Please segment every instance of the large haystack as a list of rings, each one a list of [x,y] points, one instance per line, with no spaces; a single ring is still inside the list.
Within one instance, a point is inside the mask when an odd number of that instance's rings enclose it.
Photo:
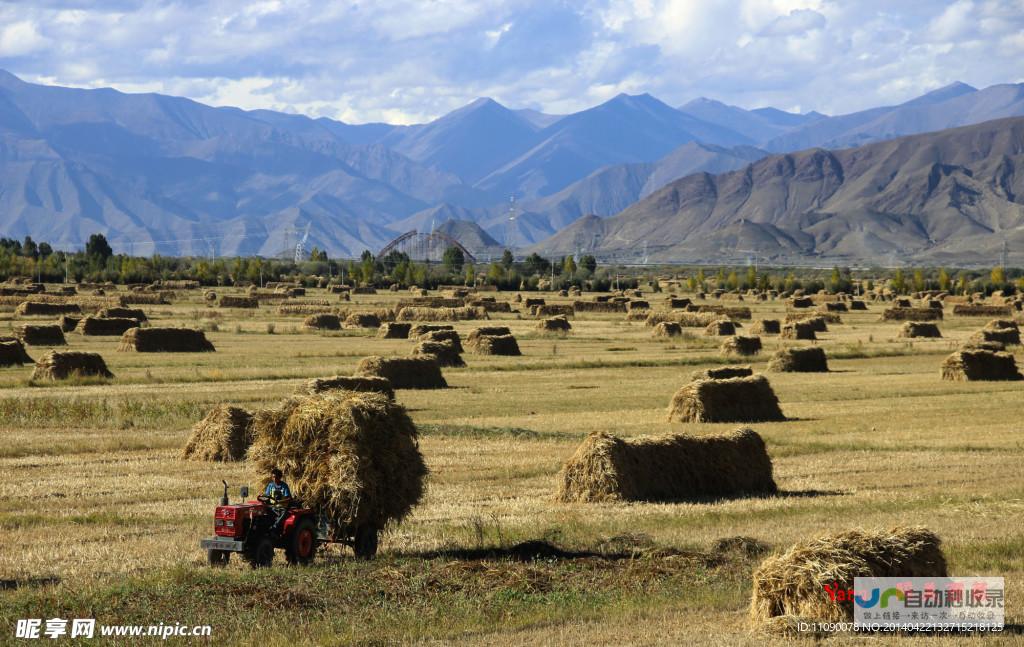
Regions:
[[[344,319],[344,328],[379,328],[381,324],[381,320],[378,314],[369,312],[352,312]]]
[[[536,328],[543,333],[548,334],[563,335],[568,333],[572,327],[567,318],[563,316],[556,316],[538,321]]]
[[[808,347],[804,348],[781,348],[771,357],[766,370],[782,372],[828,372],[827,358],[824,349],[817,347]]]
[[[671,400],[669,408],[669,420],[684,422],[756,422],[785,420],[777,398],[768,381],[763,375],[718,380],[714,379],[696,380],[680,388]]]
[[[762,319],[753,324],[751,328],[752,333],[760,335],[770,335],[780,334],[781,330],[781,324],[779,320],[775,319]]]
[[[321,313],[308,316],[303,323],[304,327],[313,330],[340,330],[342,323],[339,315],[328,313]]]
[[[699,371],[695,371],[692,375],[691,380],[712,379],[726,379],[751,376],[753,373],[751,366],[729,366],[715,367]]]
[[[725,355],[751,356],[760,352],[762,348],[760,337],[754,336],[740,336],[736,335],[724,340],[720,348],[721,353]]]
[[[361,526],[382,529],[391,523],[400,523],[421,499],[428,471],[418,447],[416,428],[403,407],[381,394],[340,391],[324,394],[290,398],[277,408],[258,412],[252,423],[254,441],[247,454],[257,476],[264,479],[273,467],[283,470],[285,479],[306,505],[319,511],[334,525],[346,527]]]
[[[722,336],[735,335],[736,331],[736,327],[733,321],[726,319],[721,319],[708,324],[703,332],[707,336]]]
[[[850,311],[856,310],[861,311],[865,311],[868,309],[866,303],[862,300],[851,300],[849,304]]]
[[[941,376],[943,380],[962,381],[998,381],[1019,380],[1023,377],[1018,370],[1013,355],[1009,353],[984,350],[971,350],[963,349],[952,354],[945,359],[941,367]]]
[[[131,328],[122,335],[117,351],[147,352],[211,352],[215,351],[213,344],[207,340],[202,330],[182,328]]]
[[[16,339],[0,340],[0,367],[29,364],[35,361],[28,355],[22,342]]]
[[[929,322],[917,322],[907,321],[902,325],[898,336],[902,338],[941,338],[941,332],[936,324]]]
[[[992,329],[986,328],[976,332],[973,336],[973,340],[981,342],[998,342],[1004,345],[1020,345],[1020,331],[1016,328],[1000,328]]]
[[[459,350],[449,341],[420,341],[414,348],[412,353],[413,357],[433,357],[440,367],[464,367],[466,365],[460,354]]]
[[[482,355],[519,356],[522,354],[516,339],[513,335],[509,334],[503,335],[481,335],[471,340],[467,340],[467,344],[474,353]]]
[[[377,336],[378,338],[399,339],[407,339],[410,335],[411,324],[407,323],[391,322],[385,322],[379,327]]]
[[[452,321],[489,319],[487,312],[483,308],[473,307],[438,308],[426,307],[403,307],[397,312],[397,321]]]
[[[255,309],[259,308],[259,300],[254,297],[231,295],[223,295],[219,301],[219,307],[224,308],[249,309]]]
[[[442,374],[441,369],[435,357],[390,357],[370,356],[361,360],[356,368],[355,375],[360,376],[373,376],[387,378],[395,389],[430,389],[447,388],[447,383]]]
[[[809,315],[802,313],[788,314],[786,318],[786,323],[804,323],[810,326],[813,331],[818,332],[828,332],[828,320],[825,316],[820,314],[816,315]]]
[[[784,324],[781,330],[781,339],[804,340],[815,340],[817,337],[813,325],[806,321],[797,321]]]
[[[504,336],[511,335],[511,330],[506,326],[483,326],[475,329],[469,333],[466,342],[467,347],[473,348],[479,338],[483,337],[500,336]]]
[[[655,337],[667,337],[669,338],[683,335],[682,327],[679,323],[671,321],[663,321],[656,324],[651,334]]]
[[[79,304],[26,301],[19,304],[15,310],[15,314],[19,316],[53,316],[65,314],[81,314],[81,309]]]
[[[390,399],[394,399],[394,390],[389,380],[382,377],[358,376],[336,376],[324,378],[313,378],[306,383],[305,390],[307,394],[314,394],[337,390],[343,390],[359,392],[374,392],[384,394]]]
[[[959,316],[998,317],[1009,317],[1013,315],[1013,307],[1009,305],[962,304],[955,304],[953,310],[953,314]]]
[[[884,531],[853,530],[798,543],[783,554],[767,558],[754,573],[750,615],[755,623],[765,623],[778,616],[791,616],[829,622],[851,622],[853,618],[853,601],[833,602],[825,588],[836,586],[843,591],[853,589],[855,577],[946,577],[947,571],[939,537],[923,527],[902,527]]]
[[[26,345],[33,346],[59,346],[66,345],[66,341],[62,330],[59,325],[37,325],[25,324],[16,329],[15,333],[19,340]]]
[[[253,416],[250,412],[238,407],[223,404],[214,408],[192,428],[192,432],[183,450],[182,457],[187,460],[204,461],[240,461],[244,459],[247,451],[252,442],[251,424]]]
[[[59,380],[74,377],[92,377],[113,378],[113,374],[108,369],[102,357],[97,353],[73,351],[50,351],[38,360],[31,378],[33,380]]]
[[[140,322],[135,319],[126,318],[98,317],[86,316],[79,323],[75,330],[80,334],[87,336],[119,336],[128,330],[139,326]]]
[[[941,309],[925,308],[901,307],[888,308],[883,311],[882,318],[883,321],[934,321],[943,319],[943,312]]]
[[[96,316],[107,318],[125,318],[134,319],[140,321],[147,321],[147,316],[143,310],[136,308],[114,307],[100,309]]]
[[[740,429],[732,433],[716,436],[677,435],[623,439],[600,432],[591,433],[559,472],[557,499],[563,502],[643,501],[681,501],[699,499],[775,493],[777,489],[772,476],[772,465],[761,436],[749,429]]]
[[[464,350],[461,342],[461,338],[458,332],[454,330],[438,330],[436,331],[430,331],[417,337],[415,341],[422,342],[437,342],[448,343],[454,348],[456,352],[460,353]]]

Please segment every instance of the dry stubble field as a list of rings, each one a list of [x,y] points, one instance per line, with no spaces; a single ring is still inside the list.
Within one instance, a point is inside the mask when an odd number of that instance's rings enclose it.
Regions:
[[[375,339],[375,329],[320,333],[302,330],[302,317],[279,315],[272,304],[252,312],[207,307],[196,293],[169,306],[144,306],[154,325],[206,326],[218,352],[207,354],[143,354],[116,352],[117,338],[67,335],[71,349],[99,351],[117,377],[108,384],[30,385],[31,367],[0,369],[0,581],[0,616],[7,641],[20,617],[96,617],[101,622],[211,624],[217,642],[277,644],[439,641],[524,643],[632,643],[761,644],[772,640],[753,631],[746,618],[751,572],[763,556],[713,549],[716,539],[744,535],[779,550],[802,538],[845,528],[924,524],[941,535],[952,573],[1006,576],[1008,623],[1024,624],[1024,487],[1021,383],[953,383],[939,380],[940,361],[986,319],[954,317],[947,307],[942,340],[897,340],[898,322],[879,322],[882,306],[842,315],[844,323],[819,336],[833,369],[827,374],[769,374],[787,422],[751,425],[767,442],[781,496],[683,504],[562,504],[553,502],[557,469],[587,433],[602,430],[621,435],[717,432],[737,425],[668,423],[667,402],[694,370],[722,363],[717,340],[700,334],[671,340],[653,339],[650,328],[617,315],[579,314],[567,339],[540,336],[529,318],[492,313],[518,337],[523,357],[481,357],[466,353],[467,368],[444,370],[449,390],[397,392],[421,431],[421,448],[431,471],[427,497],[408,522],[385,535],[377,561],[359,564],[335,548],[313,567],[252,572],[235,562],[225,571],[210,571],[196,542],[209,532],[222,478],[235,486],[257,481],[243,464],[186,462],[178,458],[190,428],[212,405],[226,401],[252,409],[274,404],[313,377],[349,373],[363,355],[409,354],[412,341]],[[545,540],[563,549],[600,555],[509,559],[509,548],[532,538]],[[389,294],[353,296],[352,308],[386,306],[399,297]],[[785,316],[783,302],[749,303],[756,318]],[[780,340],[770,335],[752,366],[760,372]],[[1021,636],[1009,632],[989,643],[1017,643]],[[0,332],[20,322],[7,309]],[[928,642],[937,638],[885,638],[886,642]],[[865,637],[837,636],[830,643],[860,642]],[[458,322],[463,337],[479,323]],[[977,639],[944,637],[943,645]],[[33,358],[47,349],[30,347]]]

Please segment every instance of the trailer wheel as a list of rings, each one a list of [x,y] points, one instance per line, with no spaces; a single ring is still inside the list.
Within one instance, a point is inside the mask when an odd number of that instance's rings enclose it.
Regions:
[[[244,559],[249,563],[252,568],[265,568],[271,566],[274,556],[274,544],[270,537],[264,536],[258,540],[243,553]]]
[[[317,547],[316,528],[312,519],[303,518],[296,526],[292,532],[285,551],[286,558],[289,564],[305,565],[312,561],[315,555]]]
[[[378,529],[368,526],[360,526],[356,528],[353,545],[355,556],[360,559],[372,559],[376,554],[378,546]]]
[[[231,551],[212,549],[207,550],[208,564],[212,567],[223,567],[227,566],[230,560]]]

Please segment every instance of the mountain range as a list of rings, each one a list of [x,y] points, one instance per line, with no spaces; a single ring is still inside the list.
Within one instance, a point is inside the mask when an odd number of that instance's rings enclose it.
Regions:
[[[490,254],[496,246],[563,249],[567,234],[578,247],[594,219],[635,213],[680,177],[713,177],[776,159],[771,155],[810,149],[836,150],[1024,114],[1024,84],[998,85],[979,90],[958,82],[902,104],[836,116],[791,113],[769,107],[749,110],[702,98],[674,108],[649,95],[619,95],[595,107],[567,115],[550,115],[527,109],[513,110],[484,97],[433,121],[420,125],[356,124],[271,111],[210,107],[185,98],[37,85],[0,70],[0,233],[10,237],[32,236],[65,248],[80,247],[91,233],[104,232],[116,250],[140,254],[281,254],[305,236],[307,250],[316,245],[334,257],[354,257],[366,248],[374,251],[409,229],[427,230],[450,221],[467,221],[450,227]],[[785,253],[809,253],[804,238]]]

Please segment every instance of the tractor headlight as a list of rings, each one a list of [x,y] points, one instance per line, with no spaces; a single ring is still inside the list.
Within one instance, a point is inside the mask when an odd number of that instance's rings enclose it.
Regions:
[[[234,527],[234,521],[232,520],[227,520],[226,522],[225,520],[225,525],[228,527]]]
[[[222,519],[215,519],[215,527],[223,526],[224,524],[224,520]]]

